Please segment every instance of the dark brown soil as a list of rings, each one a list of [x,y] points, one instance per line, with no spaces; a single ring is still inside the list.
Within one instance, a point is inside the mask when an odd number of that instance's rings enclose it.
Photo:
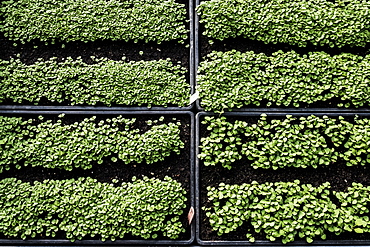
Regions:
[[[114,60],[121,60],[124,56],[126,61],[146,61],[164,59],[170,58],[174,64],[178,64],[187,69],[186,80],[190,85],[190,79],[189,75],[190,67],[189,61],[190,49],[185,45],[190,43],[189,38],[185,40],[185,44],[180,44],[178,40],[162,42],[160,45],[155,42],[146,43],[140,40],[139,43],[119,41],[101,40],[93,42],[58,42],[54,45],[50,44],[47,45],[43,42],[35,40],[25,44],[8,40],[1,32],[0,35],[0,59],[7,60],[14,58],[19,54],[22,62],[28,64],[32,64],[36,62],[39,57],[47,60],[53,57],[57,57],[60,61],[64,58],[69,57],[76,58],[81,57],[84,62],[90,64],[93,62],[91,56],[98,58],[103,57]],[[60,104],[43,99],[38,105],[66,105],[68,102]],[[187,18],[189,18],[189,1],[185,0],[177,0],[180,4],[185,4],[187,9]],[[10,100],[0,104],[4,105],[21,105]],[[186,28],[190,30],[189,22],[186,22]],[[33,105],[33,103],[29,102],[22,105]],[[97,104],[97,106],[105,106],[102,104]],[[121,105],[111,105],[114,106],[123,106]],[[5,0],[0,0],[0,3]],[[66,46],[63,49],[62,45]],[[189,32],[188,37],[191,36]]]
[[[275,170],[269,169],[253,169],[249,164],[251,163],[247,159],[243,159],[232,164],[233,168],[229,170],[220,166],[204,166],[201,161],[199,166],[200,182],[200,207],[206,205],[207,207],[211,206],[207,198],[207,192],[206,188],[209,186],[216,187],[222,182],[229,184],[237,184],[250,183],[255,180],[259,183],[272,182],[284,182],[300,180],[301,184],[311,184],[314,186],[318,186],[325,182],[330,182],[331,186],[331,190],[338,191],[345,191],[353,182],[360,183],[366,186],[370,186],[370,182],[369,167],[363,166],[359,166],[349,167],[342,163],[330,164],[332,165],[316,168],[288,168]],[[219,236],[212,229],[206,216],[204,211],[200,209],[200,238],[203,240],[247,240],[245,236],[247,232],[254,233],[253,228],[248,222],[233,232]],[[344,240],[363,239],[370,240],[370,234],[361,234],[345,233],[337,236],[328,232],[327,237],[328,240],[336,240],[340,239]],[[236,119],[242,120],[250,122],[254,122],[259,118],[233,117],[228,117],[228,121],[232,121]],[[207,131],[205,125],[201,125],[200,130],[200,136],[203,137],[207,136]],[[263,234],[254,234],[257,240],[266,240]]]
[[[288,45],[283,43],[273,44],[265,44],[264,42],[260,41],[253,40],[241,37],[233,38],[229,38],[222,41],[215,39],[211,39],[201,34],[204,32],[204,25],[200,23],[199,28],[199,40],[200,56],[200,60],[213,51],[220,51],[224,52],[235,49],[242,52],[253,51],[256,53],[264,53],[269,56],[273,53],[281,50],[287,52],[293,50],[300,54],[306,54],[309,52],[323,51],[329,54],[333,55],[337,55],[343,53],[350,53],[362,56],[369,54],[370,44],[365,47],[351,47],[347,46],[340,48],[331,48],[327,46],[317,46],[309,45],[306,47],[300,47],[293,45]],[[212,45],[208,42],[211,40],[214,41]]]
[[[45,43],[37,41],[32,41],[31,43],[21,44],[14,46],[12,41],[10,41],[1,34],[0,35],[0,59],[7,60],[11,58],[15,58],[17,54],[20,54],[21,61],[27,64],[32,64],[36,62],[38,58],[49,59],[53,57],[62,58],[70,57],[74,58],[81,57],[85,63],[92,63],[91,55],[98,58],[105,57],[114,60],[120,60],[124,57],[126,57],[126,61],[157,60],[170,58],[173,63],[178,63],[187,68],[189,64],[189,50],[185,44],[179,44],[178,41],[167,41],[160,44],[153,42],[147,43],[143,42],[133,43],[135,42],[112,41],[108,40],[91,42],[86,43],[82,42],[77,42],[61,43],[45,45]],[[63,43],[66,48],[61,48]],[[142,55],[139,54],[142,50]]]
[[[323,51],[331,55],[337,55],[343,53],[350,53],[362,56],[370,55],[370,43],[365,47],[351,47],[347,46],[340,48],[331,48],[327,46],[322,47],[310,45],[306,47],[300,47],[292,45],[288,45],[283,43],[273,44],[266,44],[260,41],[257,41],[241,37],[233,38],[229,38],[222,41],[209,38],[201,34],[204,32],[204,24],[199,24],[199,63],[207,57],[205,56],[213,51],[220,51],[224,52],[232,50],[236,50],[242,52],[252,51],[256,53],[264,53],[269,56],[273,53],[281,50],[285,52],[292,51],[292,50],[300,54],[307,54],[310,52]],[[350,101],[341,101],[338,97],[325,102],[319,102],[312,104],[307,104],[301,103],[300,108],[336,108],[338,103],[346,103]],[[245,108],[296,108],[291,105],[287,107],[274,104],[268,107],[266,105],[267,101],[265,102],[261,102],[260,106],[252,105],[245,106]],[[208,42],[211,40],[214,41],[212,45]],[[351,108],[355,108],[352,105]]]
[[[20,179],[25,182],[42,181],[45,179],[67,179],[83,177],[91,177],[96,179],[100,182],[106,182],[110,183],[113,179],[117,179],[121,182],[126,181],[131,181],[133,176],[140,178],[144,176],[161,179],[168,176],[176,180],[181,183],[183,188],[187,191],[187,206],[182,217],[184,227],[186,228],[186,232],[180,236],[179,240],[185,240],[190,239],[190,228],[187,222],[187,214],[190,207],[191,198],[190,197],[190,181],[191,177],[190,170],[190,143],[191,125],[190,115],[165,115],[165,122],[173,121],[172,118],[175,118],[181,122],[180,131],[181,129],[181,139],[185,144],[185,148],[181,150],[180,155],[172,154],[163,161],[152,164],[124,164],[118,160],[116,163],[111,162],[109,157],[106,158],[104,163],[100,165],[95,163],[91,170],[75,169],[71,172],[58,169],[50,169],[39,167],[24,167],[19,170],[14,168],[1,174],[0,179],[10,177],[14,177]],[[124,118],[136,118],[135,128],[140,128],[144,133],[148,127],[145,121],[158,119],[161,116],[131,116],[125,115]],[[66,114],[64,123],[73,123],[87,117],[91,117],[92,115],[81,116],[71,115],[69,118]],[[99,115],[97,120],[118,116]],[[45,114],[45,119],[57,119],[57,117],[49,117]],[[126,239],[141,239],[127,235]],[[65,234],[60,234],[59,238],[65,239]],[[7,237],[0,235],[0,239]],[[40,236],[35,237],[40,239]],[[37,117],[35,114],[33,118]]]

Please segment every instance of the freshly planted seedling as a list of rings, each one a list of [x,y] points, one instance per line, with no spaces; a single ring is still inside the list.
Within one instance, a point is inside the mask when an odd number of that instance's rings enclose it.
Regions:
[[[316,0],[298,0],[294,1],[282,0],[261,1],[247,0],[213,0],[209,1],[202,1],[196,10],[200,16],[200,23],[203,23],[205,27],[204,35],[214,39],[222,40],[239,36],[268,43],[285,43],[302,47],[312,44],[319,46],[342,47],[346,45],[355,46],[365,46],[370,40],[370,17],[369,13],[370,5],[370,1],[352,0],[338,1]]]
[[[103,241],[109,239],[113,241],[119,238],[123,238],[127,235],[132,236],[138,236],[144,239],[156,239],[158,235],[173,239],[178,238],[179,234],[185,231],[180,219],[186,204],[185,191],[178,182],[169,177],[165,177],[163,181],[157,179],[144,177],[142,180],[134,177],[131,182],[126,182],[119,184],[113,180],[112,184],[99,182],[91,178],[84,178],[64,180],[45,180],[41,182],[28,183],[14,178],[8,178],[0,181],[0,210],[2,214],[0,218],[0,232],[9,237],[34,238],[42,236],[49,238],[64,232],[70,241],[80,240],[85,237],[98,237]]]
[[[0,24],[0,31],[11,40],[18,41],[23,43],[38,39],[47,43],[54,43],[57,41],[82,41],[86,42],[100,40],[118,40],[138,42],[140,40],[147,42],[154,41],[160,43],[164,41],[177,40],[182,43],[187,37],[188,31],[185,26],[186,21],[186,9],[184,4],[177,3],[173,0],[164,1],[158,0],[130,0],[126,1],[114,0],[107,1],[105,0],[67,0],[63,1],[45,0],[13,0],[11,1],[3,1],[0,10],[1,21]]]
[[[95,117],[87,118],[82,121],[64,125],[61,118],[54,123],[50,120],[44,121],[40,118],[41,122],[37,124],[37,120],[12,117],[0,117],[0,171],[8,170],[13,166],[19,169],[23,166],[42,166],[48,168],[58,168],[71,171],[75,168],[90,169],[93,163],[102,164],[107,157],[111,157],[112,162],[121,162],[125,164],[136,163],[144,163],[151,164],[162,161],[173,153],[179,154],[184,145],[180,138],[179,122],[160,123],[164,118],[155,121],[155,125],[150,127],[147,131],[143,132],[133,126],[137,119],[127,119],[119,117],[97,121]]]
[[[9,101],[20,103],[30,102],[36,105],[41,101],[46,99],[51,102],[66,103],[72,105],[94,105],[101,103],[107,106],[115,105],[136,106],[160,106],[165,107],[169,105],[184,106],[189,105],[190,86],[185,77],[186,70],[179,65],[175,65],[169,60],[126,62],[124,60],[116,61],[103,58],[98,59],[93,57],[93,64],[87,64],[80,58],[75,59],[69,58],[59,62],[56,57],[46,61],[40,59],[34,64],[26,65],[18,59],[0,60],[0,102]]]
[[[303,104],[310,104],[334,100],[339,101],[338,107],[360,107],[369,105],[370,97],[367,92],[369,84],[367,79],[370,75],[370,56],[363,57],[347,53],[332,56],[324,52],[311,52],[306,55],[301,55],[293,51],[287,52],[278,51],[269,56],[262,53],[257,54],[252,51],[243,53],[233,50],[225,52],[213,52],[208,55],[205,61],[201,62],[198,71],[197,80],[201,106],[207,111],[222,112],[236,108],[251,106],[260,106],[261,102],[266,102],[266,106],[289,106],[298,107]]]
[[[207,187],[208,193],[209,206],[203,207],[214,231],[221,235],[235,230],[243,224],[250,221],[250,227],[245,236],[252,242],[256,241],[253,233],[264,233],[269,241],[274,241],[280,238],[283,244],[293,241],[298,238],[304,238],[309,244],[316,238],[326,239],[326,234],[332,232],[338,235],[346,231],[358,233],[370,232],[370,221],[367,215],[369,211],[367,205],[370,201],[370,188],[356,183],[349,187],[347,192],[336,192],[330,190],[330,183],[325,183],[317,187],[307,184],[300,184],[299,180],[292,182],[280,182],[260,184],[254,181],[250,184],[232,185],[221,183],[218,188],[214,187]],[[340,205],[336,205],[331,198],[338,200]]]
[[[199,159],[203,161],[205,166],[220,165],[229,169],[233,168],[233,163],[245,157],[250,161],[250,165],[254,168],[273,169],[288,167],[298,167],[302,168],[329,165],[343,160],[348,166],[370,164],[370,156],[368,152],[368,145],[370,138],[370,120],[355,118],[350,122],[342,117],[336,118],[310,116],[298,118],[287,115],[285,119],[268,119],[266,115],[262,115],[257,123],[252,124],[244,121],[229,122],[226,117],[206,117],[202,124],[207,125],[208,136],[201,138]]]

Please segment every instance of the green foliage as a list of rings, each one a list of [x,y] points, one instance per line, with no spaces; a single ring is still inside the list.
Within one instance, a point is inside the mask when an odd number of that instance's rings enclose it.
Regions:
[[[260,184],[254,181],[250,184],[232,185],[221,183],[218,188],[208,187],[208,199],[210,203],[210,207],[203,207],[214,231],[221,235],[235,230],[245,222],[249,222],[252,226],[246,234],[250,241],[254,242],[253,232],[259,233],[263,232],[270,241],[281,239],[284,244],[293,241],[297,238],[305,238],[308,243],[312,243],[314,238],[326,239],[326,233],[332,232],[338,235],[346,231],[353,231],[357,233],[370,232],[370,228],[367,205],[370,201],[370,187],[364,187],[360,184],[354,184],[348,188],[348,192],[341,192],[329,191],[330,183],[325,183],[317,187],[307,184],[302,184],[297,180],[293,182],[280,182]],[[336,205],[331,198],[335,198],[339,200],[340,205]]]
[[[370,6],[370,2],[366,0],[346,0],[342,1],[312,0],[295,0],[297,1],[281,0],[258,1],[250,0],[213,0],[209,1],[202,1],[196,10],[200,16],[200,23],[204,23],[205,27],[205,31],[203,34],[211,38],[222,40],[227,38],[240,36],[255,40],[259,40],[265,43],[285,43],[304,47],[310,44],[321,46],[327,45],[331,47],[342,47],[346,45],[355,46],[365,46],[370,40],[370,17],[369,12]]]
[[[348,166],[359,165],[366,165],[370,163],[369,143],[370,143],[370,119],[361,119],[355,118],[353,123],[349,122],[340,117],[336,124],[329,127],[330,128],[324,132],[332,139],[333,145],[343,150],[345,150],[339,154],[340,158],[344,160]]]
[[[22,118],[10,117],[0,117],[0,172],[13,166],[19,169],[23,166],[42,166],[48,168],[57,168],[69,170],[79,167],[83,169],[91,169],[93,162],[102,164],[107,156],[114,162],[120,161],[125,164],[134,163],[144,163],[151,164],[162,161],[173,153],[179,154],[184,145],[180,138],[179,122],[161,123],[164,118],[154,121],[154,126],[149,127],[145,133],[133,127],[136,119],[126,119],[121,116],[114,118],[97,121],[95,116],[72,124],[66,124],[60,119],[54,123],[50,120],[39,122],[35,119],[22,120]]]
[[[122,238],[129,234],[146,239],[156,238],[159,233],[171,239],[176,239],[180,233],[185,232],[180,218],[186,205],[185,191],[178,182],[166,176],[163,181],[152,178],[137,179],[134,177],[132,182],[125,182],[120,185],[99,182],[91,178],[84,178],[64,180],[46,180],[32,184],[13,178],[4,179],[0,181],[0,233],[10,237],[33,238],[41,236],[54,237],[59,233],[66,233],[67,239],[72,241],[86,237],[98,237],[103,241],[109,238],[113,241],[118,238]]]
[[[97,59],[93,57],[93,64],[85,64],[80,57],[74,60],[70,57],[60,62],[55,58],[45,61],[39,59],[35,64],[27,65],[23,63],[18,59],[0,60],[0,101],[11,100],[18,103],[31,102],[37,105],[43,98],[52,102],[67,103],[74,105],[83,104],[94,105],[102,103],[108,106],[113,104],[126,105],[166,106],[169,104],[187,107],[190,95],[190,86],[186,81],[185,74],[186,70],[179,65],[175,65],[169,60],[128,62],[109,60],[105,58]]]
[[[370,120],[355,118],[350,122],[341,117],[336,119],[325,116],[321,118],[313,116],[297,118],[287,115],[285,119],[267,119],[266,115],[262,115],[256,124],[238,120],[234,122],[229,122],[226,117],[206,117],[202,124],[207,125],[208,136],[201,138],[200,153],[197,157],[202,160],[206,166],[221,164],[225,168],[231,169],[234,162],[246,157],[254,168],[273,169],[288,167],[298,167],[305,168],[310,166],[316,168],[322,165],[329,165],[339,161],[344,161],[347,166],[370,164],[369,144],[370,140]]]
[[[66,0],[62,1],[46,0],[11,0],[3,2],[0,12],[1,19],[0,26],[0,31],[11,40],[20,41],[23,43],[38,39],[42,41],[54,43],[57,41],[82,41],[86,42],[100,40],[121,40],[138,42],[140,39],[146,42],[153,41],[160,43],[164,41],[177,40],[182,44],[187,37],[187,31],[185,26],[186,18],[186,9],[184,4],[177,3],[173,0],[164,1],[158,0],[130,0],[126,1],[114,0],[107,1],[105,0]]]
[[[243,53],[233,50],[226,52],[211,52],[205,61],[201,62],[198,70],[197,87],[200,95],[201,105],[208,111],[222,112],[226,110],[254,105],[259,106],[262,100],[267,102],[267,107],[272,105],[281,106],[290,106],[299,107],[301,103],[309,104],[331,100],[340,100],[339,107],[359,106],[368,106],[370,101],[369,86],[367,79],[370,75],[370,56],[363,57],[347,53],[331,56],[324,52],[311,52],[307,55],[300,55],[294,51],[286,52],[278,51],[269,56],[262,53],[256,54],[252,51]]]

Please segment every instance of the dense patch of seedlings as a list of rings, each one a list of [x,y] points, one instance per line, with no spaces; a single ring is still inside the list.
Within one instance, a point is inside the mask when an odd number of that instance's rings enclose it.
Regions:
[[[370,2],[359,0],[330,1],[326,0],[298,0],[293,2],[288,0],[264,0],[260,1],[248,0],[213,0],[209,1],[202,1],[196,10],[200,16],[200,23],[204,23],[205,29],[203,34],[213,39],[224,40],[225,38],[241,36],[250,39],[263,41],[265,43],[284,43],[303,47],[311,44],[319,46],[342,47],[346,45],[355,46],[365,46],[370,40],[370,32],[369,28],[370,24]]]
[[[67,238],[72,241],[86,237],[98,237],[103,241],[109,239],[113,241],[128,235],[137,236],[146,239],[162,236],[172,239],[176,239],[180,233],[185,231],[180,219],[186,204],[185,191],[178,182],[166,176],[163,181],[154,178],[132,179],[132,182],[125,182],[120,185],[116,179],[111,184],[98,182],[94,179],[88,177],[79,179],[59,180],[47,180],[31,183],[12,178],[0,180],[0,232],[8,237],[33,238],[41,236],[54,237],[58,234],[65,233]]]
[[[245,157],[250,161],[250,165],[254,168],[273,169],[288,167],[316,167],[324,165],[330,165],[340,161],[345,162],[347,166],[370,164],[370,155],[368,151],[368,145],[370,138],[370,119],[360,119],[355,117],[353,121],[346,120],[342,117],[335,118],[310,116],[297,118],[287,114],[286,119],[268,119],[264,113],[256,123],[250,123],[238,120],[234,122],[229,122],[226,117],[206,117],[202,124],[207,124],[208,136],[201,138],[199,158],[208,166],[220,165],[231,170],[234,162]]]
[[[127,1],[113,0],[108,1],[104,0],[67,0],[63,1],[45,0],[11,0],[7,1],[3,1],[0,10],[1,21],[0,24],[0,31],[11,40],[18,41],[23,43],[38,39],[47,43],[54,43],[58,41],[66,42],[75,41],[118,40],[128,41],[132,40],[136,42],[140,40],[147,42],[154,41],[160,43],[164,41],[177,40],[182,43],[187,37],[188,30],[186,28],[186,9],[184,4],[177,3],[173,0],[131,0]]]
[[[160,123],[164,120],[164,116],[158,120],[148,121],[149,129],[143,133],[133,126],[136,119],[127,119],[120,116],[97,121],[95,116],[72,124],[66,124],[60,119],[54,123],[50,120],[44,121],[41,115],[38,120],[34,119],[24,119],[20,117],[0,117],[0,173],[14,166],[19,169],[23,166],[42,166],[48,168],[58,168],[70,171],[75,168],[90,169],[93,163],[103,164],[105,158],[110,157],[112,162],[135,163],[144,163],[151,164],[162,161],[173,153],[179,154],[184,145],[180,138],[180,122]]]
[[[278,51],[269,56],[262,53],[257,54],[252,51],[243,53],[233,50],[226,52],[213,52],[207,56],[206,60],[200,63],[197,80],[197,88],[200,94],[201,104],[207,111],[221,112],[235,108],[250,106],[260,106],[261,102],[266,102],[267,107],[273,105],[298,107],[304,104],[310,104],[318,102],[326,102],[332,100],[339,100],[338,107],[355,107],[368,106],[370,100],[368,91],[370,71],[370,56],[364,57],[347,53],[332,56],[324,52],[311,52],[306,55],[301,55],[293,51],[288,52]]]
[[[345,231],[359,233],[370,232],[368,203],[370,202],[370,187],[365,187],[361,184],[355,183],[344,192],[330,191],[330,183],[325,183],[317,187],[307,184],[300,184],[299,179],[292,182],[280,182],[260,184],[254,181],[250,184],[232,185],[220,183],[218,187],[208,187],[208,194],[209,206],[203,207],[214,231],[221,235],[235,230],[248,221],[251,225],[245,236],[252,242],[256,241],[253,233],[264,233],[270,241],[281,239],[284,244],[293,241],[298,238],[305,238],[308,243],[313,242],[314,238],[326,239],[326,234],[330,232],[339,235]],[[333,202],[331,198],[335,198],[339,203]]]
[[[105,58],[98,59],[93,57],[94,64],[85,64],[80,57],[75,60],[70,57],[59,63],[56,57],[46,61],[40,59],[34,64],[26,65],[18,59],[0,60],[0,101],[12,101],[18,103],[32,102],[36,105],[46,99],[51,102],[66,103],[73,105],[85,104],[90,105],[103,104],[109,106],[113,105],[138,106],[160,106],[165,107],[169,105],[185,106],[189,105],[190,85],[186,81],[185,74],[186,70],[179,65],[174,65],[170,60],[146,61],[130,62],[110,60]]]

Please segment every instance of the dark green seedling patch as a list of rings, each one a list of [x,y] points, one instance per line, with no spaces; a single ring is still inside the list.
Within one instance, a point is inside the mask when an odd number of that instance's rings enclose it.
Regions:
[[[56,57],[46,61],[40,59],[34,64],[26,65],[18,59],[0,60],[0,102],[11,101],[18,103],[31,102],[36,105],[45,100],[73,105],[90,105],[103,104],[107,106],[115,105],[136,106],[160,106],[165,107],[169,105],[182,106],[189,105],[190,86],[185,77],[186,69],[178,65],[174,65],[170,60],[146,61],[130,62],[110,60],[106,58],[98,59],[92,56],[93,64],[86,64],[81,58],[73,59],[69,57],[65,60],[58,62]]]
[[[199,66],[197,80],[201,105],[206,111],[223,112],[235,108],[260,106],[261,102],[266,102],[266,106],[288,106],[299,107],[303,104],[324,103],[331,100],[339,101],[338,107],[354,107],[369,106],[370,97],[368,91],[369,86],[368,79],[370,75],[370,56],[363,57],[347,53],[332,56],[324,52],[311,52],[306,55],[301,55],[293,51],[288,52],[278,51],[269,56],[262,53],[257,54],[252,51],[243,53],[235,50],[225,52],[211,52]]]
[[[347,166],[370,164],[369,146],[370,134],[370,120],[355,118],[351,121],[346,120],[342,117],[335,118],[310,116],[297,118],[287,115],[285,119],[269,119],[264,113],[255,124],[238,120],[234,122],[229,122],[226,117],[206,117],[202,124],[207,125],[208,136],[201,138],[199,159],[207,166],[221,165],[226,168],[231,169],[236,161],[246,157],[253,168],[276,169],[287,167],[298,167],[303,168],[330,165],[340,161],[345,162]]]
[[[330,190],[330,183],[327,182],[315,188],[310,184],[300,184],[299,180],[292,182],[280,182],[260,184],[254,181],[250,184],[232,185],[222,183],[217,187],[208,187],[208,199],[210,203],[210,207],[203,207],[213,229],[220,236],[235,230],[243,224],[249,221],[251,226],[246,233],[246,237],[252,242],[256,241],[254,233],[263,233],[269,241],[274,241],[280,238],[283,244],[303,238],[310,244],[316,238],[326,239],[329,232],[338,235],[344,232],[352,232],[359,233],[370,232],[370,227],[368,214],[369,210],[367,206],[370,201],[370,188],[354,182],[346,192],[336,192]],[[331,198],[338,200],[340,205],[336,205]]]
[[[305,0],[292,1],[286,0],[258,1],[250,0],[213,0],[209,1],[202,1],[196,10],[200,16],[200,23],[203,23],[205,27],[204,35],[214,39],[223,40],[227,38],[240,36],[254,40],[262,41],[265,43],[285,43],[302,47],[312,44],[318,46],[341,47],[346,45],[355,46],[365,46],[370,40],[370,16],[369,12],[370,6],[370,1],[353,0],[349,1]]]
[[[8,237],[19,237],[23,239],[45,237],[49,238],[64,233],[70,241],[80,240],[86,237],[97,237],[103,241],[108,240],[115,240],[127,236],[136,236],[146,239],[153,239],[163,236],[170,239],[176,239],[185,229],[182,224],[180,218],[186,205],[185,191],[178,182],[166,176],[163,181],[154,178],[132,179],[132,182],[125,182],[121,184],[116,180],[111,183],[102,183],[88,177],[84,178],[64,180],[45,180],[41,182],[28,183],[14,178],[8,178],[0,181],[0,209],[2,213],[0,219],[0,232]]]
[[[154,124],[146,132],[142,133],[133,126],[136,119],[126,119],[121,116],[98,121],[95,116],[73,124],[66,124],[60,119],[54,123],[50,120],[35,124],[35,119],[24,120],[16,117],[0,117],[0,171],[7,170],[14,166],[19,169],[23,166],[42,166],[48,168],[57,168],[70,171],[76,168],[91,169],[93,162],[101,165],[106,157],[111,157],[111,161],[127,164],[134,163],[144,163],[151,164],[162,161],[173,153],[179,154],[184,145],[180,138],[179,122],[161,123],[164,119],[155,120]]]
[[[0,30],[9,40],[19,41],[23,43],[33,40],[40,40],[49,43],[54,43],[57,41],[81,41],[86,42],[100,40],[118,40],[138,42],[140,40],[147,42],[154,41],[160,43],[164,41],[177,40],[183,44],[188,32],[186,28],[186,9],[184,4],[177,3],[173,0],[166,1],[156,0],[131,0],[127,1],[113,0],[108,1],[104,0],[66,0],[62,1],[44,0],[12,0],[10,1],[3,1],[0,10],[1,19],[0,26]]]

